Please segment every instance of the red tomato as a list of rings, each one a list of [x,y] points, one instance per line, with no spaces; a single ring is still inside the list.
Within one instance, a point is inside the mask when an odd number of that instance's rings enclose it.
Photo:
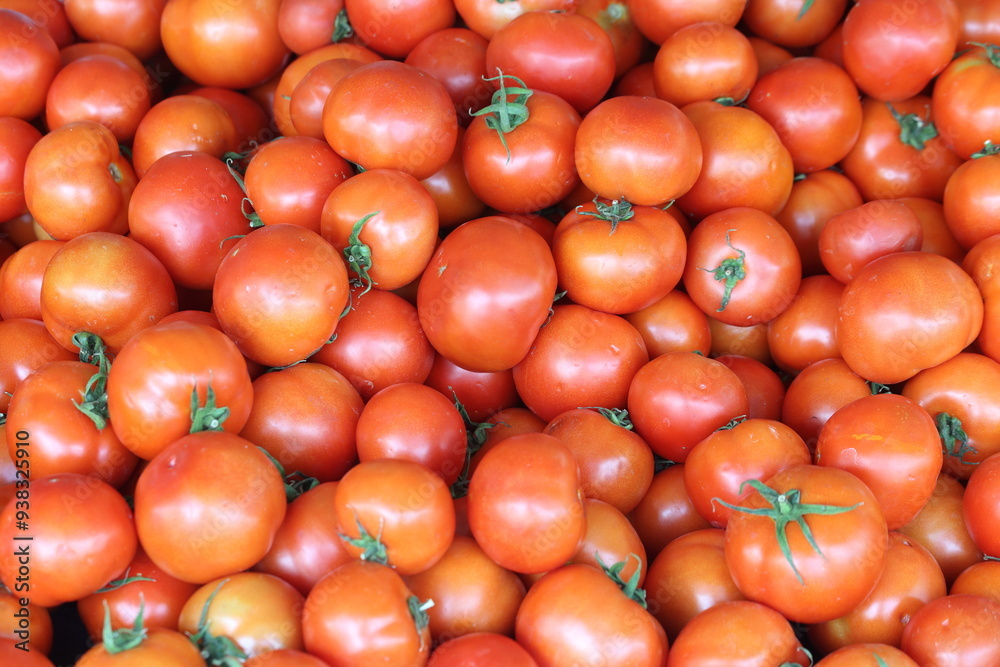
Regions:
[[[742,15],[748,0],[708,0],[697,3],[690,3],[683,0],[650,0],[646,2],[630,0],[628,4],[637,27],[654,44],[661,44],[671,35],[685,26],[704,21],[715,21],[730,26],[736,26]]]
[[[748,28],[761,37],[781,46],[792,47],[814,46],[830,34],[843,17],[845,8],[847,4],[846,0],[829,0],[816,3],[802,0],[748,0],[742,17]]]
[[[779,420],[785,392],[784,381],[771,367],[753,357],[736,354],[727,354],[714,357],[736,373],[747,391],[749,407],[748,418]]]
[[[37,26],[50,34],[57,45],[61,50],[75,40],[74,30],[68,21],[64,4],[58,0],[3,0],[2,5],[6,8],[11,9],[31,18]]]
[[[963,262],[967,251],[960,245],[948,226],[945,216],[943,206],[939,201],[917,197],[908,197],[900,199],[915,212],[923,229],[924,239],[920,249],[927,252],[932,252],[946,257],[959,264]]]
[[[140,625],[139,634],[141,641],[136,645],[126,649],[119,648],[117,640],[110,646],[102,643],[94,646],[81,656],[76,665],[84,667],[143,667],[156,664],[162,660],[179,667],[199,667],[205,663],[194,643],[185,635],[178,632],[161,628],[146,630]],[[127,640],[121,643],[129,644]]]
[[[40,140],[42,135],[36,128],[25,121],[14,117],[1,117],[0,122],[0,143],[5,148],[0,155],[0,214],[0,220],[7,221],[28,212],[24,189],[24,176],[27,158],[35,144]]]
[[[25,120],[31,120],[40,114],[44,108],[47,91],[60,66],[58,47],[50,34],[45,30],[39,29],[29,17],[13,9],[0,8],[0,60],[3,64],[0,72],[0,116],[11,116]]]
[[[463,153],[465,130],[460,128],[455,148],[449,161],[440,169],[429,177],[420,182],[433,198],[437,208],[439,227],[443,229],[449,229],[469,220],[483,216],[487,205],[479,199],[472,189],[465,171]]]
[[[1000,154],[991,154],[964,162],[951,176],[945,186],[943,198],[944,212],[948,227],[962,246],[969,249],[981,241],[1000,232],[1000,226],[996,222],[992,212],[992,208],[1000,195],[997,186],[997,179],[1000,174]]]
[[[223,106],[208,98],[196,95],[176,95],[167,98],[153,106],[143,117],[136,130],[132,151],[132,160],[137,175],[142,179],[155,162],[166,155],[180,151],[202,152],[221,159],[225,153],[238,150],[240,139],[232,118]]]
[[[425,384],[435,389],[447,397],[461,403],[472,422],[482,422],[503,409],[514,407],[520,404],[511,370],[486,373],[478,373],[466,370],[449,361],[439,354],[435,354],[431,369]]]
[[[40,299],[42,282],[44,271],[52,257],[65,243],[64,241],[42,240],[29,243],[10,256],[0,267],[0,317],[7,320],[19,318],[42,320]]]
[[[959,14],[955,3],[950,0],[936,0],[910,5],[903,9],[896,0],[860,0],[848,12],[843,25],[843,52],[844,66],[854,79],[861,91],[879,100],[892,102],[906,99],[921,92],[930,81],[948,65],[956,49],[959,32]]]
[[[76,360],[78,356],[57,343],[40,320],[19,319],[0,320],[0,332],[5,344],[0,349],[0,413],[6,413],[12,395],[21,382],[33,372],[50,362],[64,360],[69,361]]]
[[[647,573],[648,559],[643,545],[635,529],[624,514],[613,506],[603,501],[593,498],[586,498],[585,503],[587,530],[576,552],[568,563],[586,564],[598,569],[603,569],[602,565],[623,564],[617,575],[624,581],[629,581],[636,577],[637,586],[642,587]]]
[[[815,663],[815,667],[919,667],[916,662],[900,649],[884,644],[852,644],[852,645],[839,649]]]
[[[421,180],[433,174],[448,161],[456,144],[458,123],[453,103],[443,84],[415,67],[394,61],[383,61],[365,65],[344,76],[332,90],[324,108],[323,125],[325,138],[337,154],[367,169],[386,168],[404,171]],[[421,109],[419,116],[412,113],[414,109]]]
[[[303,76],[291,93],[287,108],[290,123],[294,126],[295,133],[325,141],[323,130],[323,110],[327,98],[335,85],[346,75],[362,65],[363,61],[350,58],[335,58],[331,60],[324,60],[318,63]]]
[[[977,595],[948,595],[932,600],[915,612],[905,627],[900,648],[920,665],[983,665],[994,664],[1000,661],[1000,603]]]
[[[831,415],[840,408],[855,400],[871,394],[872,390],[863,378],[857,375],[840,357],[813,362],[797,374],[788,387],[782,406],[781,421],[790,426],[800,435],[810,448],[814,449],[819,433]]]
[[[993,560],[984,560],[970,566],[961,573],[952,584],[949,591],[952,594],[976,594],[986,596],[1000,603],[1000,589],[998,575],[1000,575],[1000,562]]]
[[[791,52],[765,39],[759,37],[751,36],[748,38],[754,51],[758,66],[758,79],[794,57]]]
[[[74,473],[63,474],[31,480],[29,493],[25,475],[18,474],[17,491],[0,512],[0,537],[10,546],[0,557],[0,579],[9,590],[42,607],[51,607],[80,599],[103,586],[125,570],[137,548],[136,530],[131,509],[120,494],[105,482]],[[14,539],[25,534],[18,522],[28,522],[32,542],[19,542]],[[24,451],[30,452],[30,439],[23,439]]]
[[[451,0],[419,0],[400,4],[385,0],[344,0],[347,17],[361,43],[387,57],[401,59],[407,56],[422,39],[438,31],[451,27],[455,20],[455,8]]]
[[[243,663],[244,667],[328,667],[328,664],[317,657],[302,651],[291,649],[281,649],[273,651],[269,651],[250,658]]]
[[[493,633],[471,633],[445,642],[438,646],[431,655],[427,667],[452,667],[456,665],[481,665],[485,667],[493,665],[502,665],[506,667],[538,667],[538,665],[528,652],[515,641],[507,636]]]
[[[105,41],[124,47],[141,59],[146,60],[155,54],[161,46],[160,31],[160,21],[166,0],[140,1],[136,0],[108,5],[94,0],[65,0],[65,9],[67,17],[77,35],[83,40],[94,42]]]
[[[488,40],[492,38],[496,31],[523,13],[536,10],[571,12],[578,0],[525,0],[514,3],[499,3],[494,0],[455,0],[455,7],[463,22],[476,32]]]
[[[139,475],[135,490],[136,527],[143,547],[153,562],[165,572],[183,581],[200,584],[247,569],[265,556],[285,515],[286,504],[283,480],[270,459],[250,442],[230,433],[206,431],[188,435],[174,441],[160,452]]]
[[[694,303],[687,294],[676,289],[658,301],[647,307],[624,315],[625,319],[635,327],[643,338],[650,358],[654,358],[668,352],[685,351],[697,351],[704,355],[710,353],[711,335],[707,317]]]
[[[996,47],[975,46],[953,60],[938,77],[934,85],[931,104],[935,124],[945,143],[960,156],[967,159],[981,150],[986,142],[997,137],[1000,127],[997,120],[1000,98],[996,91],[1000,76]],[[976,3],[985,8],[988,3]]]
[[[1000,504],[1000,456],[993,455],[978,465],[969,478],[963,499],[963,515],[970,535],[978,548],[988,557],[997,558],[1000,553],[1000,540],[993,529],[994,523]]]
[[[974,341],[982,325],[983,307],[982,297],[971,278],[955,263],[939,255],[923,252],[901,252],[878,258],[860,269],[847,286],[841,300],[837,334],[843,358],[856,373],[869,380],[889,384],[907,380],[921,370],[934,366],[952,357]]]
[[[490,83],[482,79],[486,71],[486,51],[489,41],[469,28],[449,27],[429,34],[413,47],[406,56],[405,63],[423,70],[441,82],[448,92],[455,106],[460,123],[465,127],[471,120],[471,112],[479,110],[490,100],[494,89]]]
[[[819,237],[819,250],[822,263],[832,277],[846,284],[866,265],[879,257],[898,252],[920,250],[923,240],[923,229],[915,212],[906,204],[897,200],[875,200],[832,216],[822,230]]]
[[[618,78],[637,65],[642,58],[645,40],[634,24],[629,7],[623,0],[579,0],[575,8],[575,14],[590,18],[598,23],[610,37],[615,55],[615,78]]]
[[[788,372],[797,373],[814,363],[823,359],[838,358],[840,353],[836,335],[839,302],[845,286],[833,277],[825,275],[803,277],[798,292],[788,308],[769,322],[767,332],[769,349],[776,366]]]
[[[277,19],[277,26],[280,37],[287,47],[297,55],[302,55],[327,45],[332,41],[336,42],[347,36],[340,34],[345,31],[340,24],[344,18],[344,0],[285,0],[280,4]]]
[[[577,131],[575,150],[576,168],[584,185],[598,195],[610,200],[624,199],[635,205],[657,206],[675,199],[690,190],[702,169],[702,150],[698,132],[690,120],[673,105],[663,100],[630,96],[607,99],[589,112]]]
[[[725,99],[738,103],[747,98],[757,78],[758,67],[752,46],[746,36],[734,27],[719,22],[705,21],[682,27],[664,40],[655,57],[653,75],[654,88],[657,96],[679,107],[697,101]]]
[[[651,558],[660,553],[668,543],[680,536],[694,531],[710,528],[710,524],[696,511],[684,485],[684,464],[677,464],[668,467],[655,474],[649,489],[636,507],[628,516],[640,537],[648,554]]]

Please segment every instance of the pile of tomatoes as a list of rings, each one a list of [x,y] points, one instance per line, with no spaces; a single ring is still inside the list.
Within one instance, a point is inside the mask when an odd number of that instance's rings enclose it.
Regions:
[[[990,666],[1000,665],[1000,34],[1000,3],[981,0],[264,0],[0,0],[0,443],[0,663],[7,665],[350,666]]]

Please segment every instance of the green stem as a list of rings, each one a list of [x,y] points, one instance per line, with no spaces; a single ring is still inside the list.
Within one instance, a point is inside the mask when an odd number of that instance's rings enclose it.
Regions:
[[[108,408],[107,381],[110,368],[110,361],[106,352],[106,347],[101,338],[95,334],[88,332],[78,332],[72,338],[73,342],[80,350],[79,359],[84,362],[95,365],[99,368],[89,379],[81,395],[82,401],[78,403],[73,401],[74,406],[91,420],[99,431],[103,430],[107,425],[109,417]]]
[[[223,431],[223,425],[230,413],[230,409],[226,407],[217,407],[215,393],[209,381],[206,390],[206,399],[204,407],[199,404],[199,400],[196,381],[192,390],[190,407],[191,415],[191,425],[189,433],[195,433],[203,431]]]
[[[485,119],[486,126],[490,129],[496,131],[506,152],[508,164],[511,158],[510,150],[506,140],[506,135],[528,120],[529,116],[527,101],[533,93],[519,77],[504,75],[498,67],[496,77],[484,77],[484,81],[499,81],[499,89],[493,94],[489,105],[477,111],[470,110],[470,116],[479,116],[488,114]],[[511,79],[520,85],[508,88],[506,84],[506,79]],[[515,96],[513,100],[508,99],[509,94]]]
[[[593,201],[597,211],[586,211],[580,210],[582,206],[576,207],[576,212],[580,215],[590,216],[600,220],[610,222],[611,226],[609,236],[615,233],[618,223],[631,219],[634,215],[631,204],[624,198],[613,200],[609,203],[605,203],[595,197]]]
[[[379,525],[379,532],[375,535],[370,534],[363,525],[355,511],[355,519],[359,534],[359,538],[354,538],[342,533],[339,534],[340,538],[349,544],[363,550],[360,560],[372,562],[387,566],[389,565],[387,552],[385,545],[382,543],[381,538],[384,522],[380,518]]]
[[[991,140],[987,140],[984,144],[982,150],[971,155],[971,158],[976,159],[989,156],[1000,154],[1000,144],[994,144]]]
[[[888,101],[886,105],[900,127],[900,133],[899,138],[902,143],[920,151],[925,148],[926,142],[938,136],[938,132],[934,124],[914,113],[902,115]]]
[[[315,478],[307,476],[299,470],[291,473],[287,473],[283,465],[268,451],[265,448],[258,446],[258,449],[268,458],[278,471],[283,480],[286,498],[286,502],[290,503],[306,492],[314,488],[320,484],[319,480]]]
[[[959,463],[966,465],[979,465],[978,461],[965,461],[966,454],[978,454],[977,449],[969,443],[969,438],[963,427],[960,419],[945,412],[941,412],[935,417],[935,422],[943,447],[944,455],[957,459]]]
[[[719,266],[713,269],[699,268],[701,270],[714,273],[714,277],[717,281],[724,282],[725,287],[721,304],[716,312],[722,312],[729,304],[732,292],[736,285],[746,277],[745,264],[745,252],[732,246],[729,235],[733,230],[727,230],[725,237],[727,245],[738,253],[737,257],[726,258]]]
[[[985,50],[987,58],[993,66],[1000,67],[1000,46],[991,43],[973,42],[968,42],[968,44],[981,47]]]
[[[331,37],[331,42],[336,43],[349,38],[355,34],[352,26],[349,20],[346,8],[342,8],[336,15],[334,25],[334,30]]]
[[[366,223],[381,211],[373,211],[354,223],[348,241],[348,245],[343,249],[342,253],[348,264],[348,268],[357,274],[365,285],[365,289],[358,296],[362,296],[370,290],[374,283],[370,277],[369,272],[373,266],[372,254],[369,246],[361,242],[359,236]]]
[[[94,592],[98,594],[110,593],[123,587],[128,584],[140,581],[156,582],[155,579],[140,575],[134,576],[129,576],[130,569],[127,569],[124,575],[119,579],[111,581],[105,586]]]
[[[196,633],[189,638],[201,652],[202,657],[206,660],[206,664],[219,667],[241,667],[243,663],[248,657],[235,642],[227,637],[212,635],[209,630],[208,614],[210,606],[221,589],[230,579],[224,579],[209,596],[202,609]]]
[[[422,603],[417,596],[412,595],[407,598],[407,604],[410,615],[414,622],[415,627],[420,638],[420,650],[424,648],[423,630],[429,626],[429,615],[425,612],[434,606],[434,601],[430,599]]]
[[[102,632],[102,640],[105,651],[112,655],[133,649],[141,645],[147,636],[148,632],[144,625],[144,600],[140,595],[140,607],[132,627],[112,630],[110,608],[107,600],[102,601],[105,611]]]
[[[814,0],[806,0],[802,7],[797,15],[796,20],[801,20],[814,4]]]
[[[595,551],[595,559],[602,570],[622,591],[625,596],[640,605],[643,609],[647,608],[646,591],[638,586],[641,572],[641,558],[635,554],[631,554],[624,560],[609,566],[604,563],[599,553]],[[628,581],[624,581],[621,577],[621,573],[627,564],[629,558],[634,558],[638,565]]]
[[[225,164],[230,174],[234,178],[245,195],[241,202],[241,211],[249,223],[251,229],[255,229],[265,225],[259,216],[253,209],[253,205],[248,195],[244,179],[240,174],[233,166],[233,158],[225,159]]]

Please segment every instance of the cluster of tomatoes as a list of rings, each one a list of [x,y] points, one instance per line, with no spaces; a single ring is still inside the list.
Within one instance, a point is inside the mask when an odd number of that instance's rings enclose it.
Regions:
[[[265,0],[0,0],[0,477],[0,663],[7,665],[348,666],[877,666],[1000,665],[1000,196],[1000,4],[983,0]],[[72,647],[50,610],[70,610],[91,640]]]

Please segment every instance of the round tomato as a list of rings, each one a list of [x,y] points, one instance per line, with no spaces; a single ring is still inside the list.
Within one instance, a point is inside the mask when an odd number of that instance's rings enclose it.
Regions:
[[[810,365],[821,360],[839,357],[839,347],[836,336],[839,302],[845,286],[841,282],[828,275],[816,275],[803,278],[798,291],[789,307],[767,324],[768,346],[775,364],[784,371],[795,373],[800,372]]]
[[[655,57],[653,75],[654,88],[657,96],[679,107],[697,101],[725,99],[738,103],[747,98],[757,78],[758,66],[752,46],[746,36],[734,27],[714,21],[704,21],[682,27],[664,40]]]
[[[822,230],[819,237],[819,248],[821,260],[829,274],[846,285],[860,269],[876,258],[893,253],[920,250],[923,240],[923,229],[915,212],[906,203],[895,200],[875,200],[832,216]]]
[[[914,613],[903,631],[901,648],[920,665],[983,665],[994,664],[1000,661],[1000,602],[976,595],[947,595],[929,602]]]
[[[40,114],[44,108],[47,90],[60,67],[60,59],[57,45],[48,31],[41,29],[26,15],[5,7],[0,9],[0,63],[4,63],[0,70],[0,116],[11,116],[25,120],[31,120]]]
[[[142,178],[154,163],[168,154],[182,151],[203,152],[220,159],[228,152],[238,150],[240,141],[233,119],[222,105],[205,97],[187,94],[171,96],[156,104],[144,115],[136,130],[132,150],[132,163],[138,176]]]
[[[0,265],[0,317],[6,320],[22,318],[36,320],[42,320],[40,299],[41,287],[44,271],[52,257],[66,242],[45,239],[31,242],[19,249]]]
[[[843,17],[847,0],[831,0],[817,3],[806,0],[748,0],[742,18],[753,33],[775,44],[787,47],[813,46],[830,34]]]
[[[82,40],[93,42],[110,42],[125,48],[142,60],[147,60],[157,52],[161,46],[160,31],[161,16],[167,0],[133,1],[108,4],[93,0],[66,0],[65,7],[67,17],[78,37]]]
[[[499,665],[506,667],[539,667],[536,662],[524,648],[510,637],[498,634],[480,632],[461,636],[444,642],[434,650],[427,665],[429,667],[449,667],[466,664]]]
[[[963,514],[969,533],[976,545],[988,558],[1000,558],[1000,542],[992,528],[1000,507],[1000,456],[993,455],[978,465],[969,478],[963,499]]]
[[[1000,96],[997,92],[997,87],[1000,82],[1000,57],[995,46],[979,44],[964,52],[952,61],[938,77],[934,85],[931,101],[931,110],[935,119],[935,123],[945,143],[960,156],[966,159],[983,149],[985,142],[997,139],[1000,128],[997,118],[1000,111]]]
[[[455,21],[455,6],[450,0],[418,0],[401,4],[386,0],[344,0],[343,4],[349,21],[361,43],[387,57],[399,59],[405,58],[422,39],[441,30],[449,28]]]
[[[27,158],[32,148],[41,138],[41,133],[32,125],[18,118],[8,116],[0,118],[0,141],[5,149],[0,154],[0,217],[0,221],[8,221],[29,211],[25,201],[24,176]]]

